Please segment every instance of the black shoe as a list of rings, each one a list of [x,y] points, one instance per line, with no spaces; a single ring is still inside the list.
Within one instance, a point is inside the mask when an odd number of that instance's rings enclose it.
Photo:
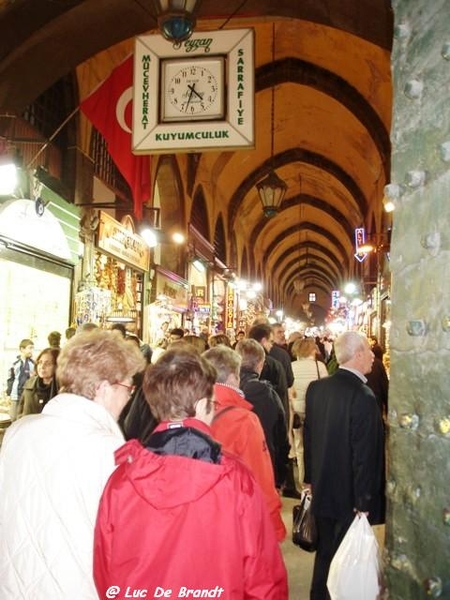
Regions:
[[[282,496],[284,497],[296,499],[300,499],[301,497],[301,493],[295,488],[293,489],[283,488],[282,492]]]

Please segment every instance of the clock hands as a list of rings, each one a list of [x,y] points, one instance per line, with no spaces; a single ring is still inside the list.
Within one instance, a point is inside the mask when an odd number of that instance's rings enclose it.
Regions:
[[[203,95],[205,94],[200,94],[195,88],[196,82],[191,85],[188,84],[188,88],[190,91],[186,105],[185,113],[187,111],[190,103],[194,94],[202,101],[203,101]]]
[[[185,112],[187,112],[190,102],[192,98],[193,92],[194,90],[188,84],[188,87],[190,90],[189,96],[187,101],[186,106]],[[194,85],[195,87],[195,84]]]
[[[201,94],[196,90],[195,89],[195,84],[196,86],[195,82],[191,87],[188,83],[188,87],[191,91],[191,96],[193,92],[200,100],[204,100],[203,99],[204,92],[203,94]]]

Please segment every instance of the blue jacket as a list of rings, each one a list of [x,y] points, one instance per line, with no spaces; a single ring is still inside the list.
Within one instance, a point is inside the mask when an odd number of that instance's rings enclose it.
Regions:
[[[19,355],[10,369],[7,381],[7,394],[11,399],[13,401],[17,401],[20,399],[25,384],[34,369],[34,361],[30,358],[23,360]]]

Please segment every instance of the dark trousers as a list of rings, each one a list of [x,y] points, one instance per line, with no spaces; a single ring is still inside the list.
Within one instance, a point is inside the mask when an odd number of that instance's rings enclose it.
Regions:
[[[330,596],[326,585],[330,566],[333,557],[352,522],[353,516],[348,520],[343,522],[333,519],[316,516],[316,523],[318,534],[318,545],[315,558],[311,588],[310,595],[310,600],[330,600]]]

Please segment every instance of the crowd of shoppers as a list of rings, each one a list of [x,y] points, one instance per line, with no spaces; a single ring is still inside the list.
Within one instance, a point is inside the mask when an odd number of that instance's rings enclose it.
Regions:
[[[283,325],[258,319],[247,332],[239,331],[235,341],[222,332],[211,336],[191,334],[180,328],[165,331],[157,353],[118,324],[109,332],[87,323],[77,332],[68,331],[61,350],[59,332],[50,332],[49,345],[32,362],[33,342],[25,338],[19,345],[20,354],[9,371],[8,386],[14,422],[6,432],[0,455],[0,597],[44,599],[62,597],[105,598],[113,586],[117,598],[126,598],[126,590],[145,590],[148,597],[167,594],[168,590],[207,591],[211,597],[288,599],[286,572],[278,544],[285,538],[286,529],[281,516],[282,496],[298,497],[301,488],[311,488],[319,535],[310,600],[329,600],[326,582],[330,562],[356,511],[367,513],[372,524],[384,521],[384,424],[387,412],[388,380],[378,343],[357,332],[345,332],[333,342],[293,334],[287,342]]]

